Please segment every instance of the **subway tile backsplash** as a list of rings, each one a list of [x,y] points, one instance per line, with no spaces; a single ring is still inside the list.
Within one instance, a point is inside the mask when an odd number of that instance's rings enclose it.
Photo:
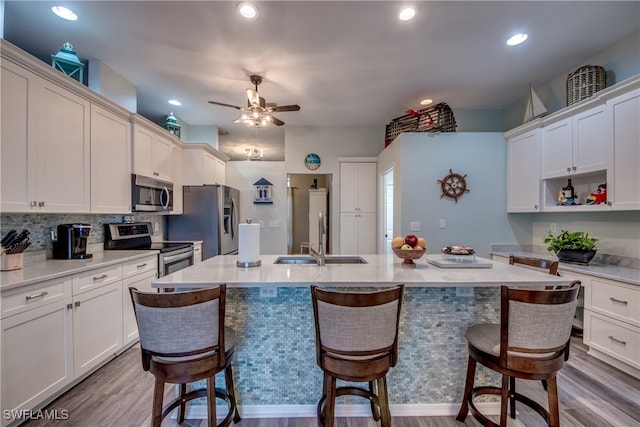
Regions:
[[[89,238],[88,245],[102,244],[104,240],[104,223],[117,223],[122,222],[123,214],[43,214],[21,213],[1,213],[0,218],[0,237],[12,229],[19,231],[29,229],[31,245],[26,252],[32,252],[52,250],[51,230],[56,228],[58,224],[69,223],[84,223],[93,225]],[[132,214],[138,222],[152,222],[154,229],[154,237],[162,238],[164,228],[165,216],[155,213],[136,213]]]

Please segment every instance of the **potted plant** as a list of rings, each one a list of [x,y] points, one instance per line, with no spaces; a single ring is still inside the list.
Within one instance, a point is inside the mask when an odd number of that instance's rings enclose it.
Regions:
[[[554,252],[560,261],[571,262],[582,264],[588,264],[591,259],[596,255],[596,249],[597,238],[589,237],[588,233],[582,232],[571,232],[562,230],[556,237],[549,231],[548,235],[544,238],[544,242],[547,246],[547,250]]]

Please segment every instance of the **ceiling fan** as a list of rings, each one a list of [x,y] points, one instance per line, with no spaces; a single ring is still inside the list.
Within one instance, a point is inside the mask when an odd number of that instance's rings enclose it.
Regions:
[[[277,126],[283,126],[285,123],[270,113],[277,112],[300,111],[300,105],[294,105],[278,106],[275,104],[267,104],[264,98],[260,97],[258,93],[258,85],[262,83],[262,77],[258,75],[250,75],[250,82],[255,85],[255,89],[247,89],[247,107],[242,107],[214,101],[207,101],[211,104],[234,108],[239,110],[243,113],[233,123],[243,123],[251,127],[265,127],[274,124]]]

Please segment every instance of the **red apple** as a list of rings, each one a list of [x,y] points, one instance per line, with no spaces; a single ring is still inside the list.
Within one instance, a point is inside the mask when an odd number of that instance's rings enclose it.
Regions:
[[[418,243],[418,237],[412,234],[410,234],[405,237],[405,243],[411,246],[412,247],[416,246]]]

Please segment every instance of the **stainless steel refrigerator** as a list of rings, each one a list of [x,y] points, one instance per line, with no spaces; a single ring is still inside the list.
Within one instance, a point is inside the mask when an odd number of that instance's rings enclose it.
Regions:
[[[203,240],[203,260],[217,255],[236,254],[238,250],[239,193],[237,189],[221,185],[207,185],[203,186],[183,186],[183,215],[168,216],[166,238],[173,241],[180,240]]]

